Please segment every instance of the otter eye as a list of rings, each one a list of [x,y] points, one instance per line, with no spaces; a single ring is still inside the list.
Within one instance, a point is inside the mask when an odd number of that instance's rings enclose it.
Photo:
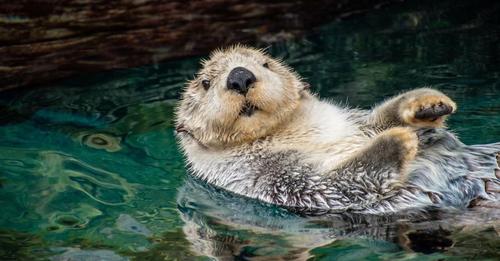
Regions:
[[[269,68],[269,64],[267,62],[263,64],[263,67],[268,68]]]
[[[202,82],[201,82],[204,89],[207,90],[209,89],[210,85],[210,81],[208,80],[202,80]]]

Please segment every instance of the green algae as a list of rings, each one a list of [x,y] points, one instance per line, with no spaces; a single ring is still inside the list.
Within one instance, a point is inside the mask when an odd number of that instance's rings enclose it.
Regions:
[[[28,233],[19,232],[14,230],[0,229],[0,260],[36,260],[45,259],[49,257],[49,252],[43,249],[47,246],[41,237]]]

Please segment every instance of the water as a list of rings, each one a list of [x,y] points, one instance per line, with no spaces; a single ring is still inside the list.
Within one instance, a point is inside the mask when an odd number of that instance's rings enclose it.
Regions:
[[[198,69],[199,56],[150,66],[76,77],[39,89],[0,93],[0,247],[0,259],[37,259],[98,256],[110,260],[132,259],[143,260],[208,260],[210,256],[246,258],[311,258],[319,260],[370,260],[494,259],[499,258],[500,240],[498,233],[499,211],[477,210],[436,215],[433,219],[417,222],[394,217],[383,218],[351,216],[301,217],[278,208],[231,195],[188,178],[181,155],[176,145],[171,121],[176,100],[183,85]],[[375,11],[369,14],[327,24],[300,39],[274,45],[268,49],[275,56],[282,57],[311,83],[316,92],[339,103],[366,108],[402,90],[428,85],[441,89],[457,101],[460,111],[449,120],[449,125],[467,144],[500,141],[500,34],[499,19],[500,4],[477,1],[462,3],[455,1],[412,1]]]

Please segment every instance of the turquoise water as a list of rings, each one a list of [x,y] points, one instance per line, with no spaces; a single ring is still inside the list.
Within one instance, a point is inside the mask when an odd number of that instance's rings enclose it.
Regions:
[[[200,56],[150,66],[76,77],[38,89],[0,93],[0,259],[40,259],[73,257],[81,261],[93,256],[111,260],[131,259],[142,260],[204,260],[216,257],[243,259],[262,258],[276,259],[361,260],[495,259],[499,257],[498,211],[474,210],[436,215],[433,219],[417,222],[395,217],[384,218],[351,216],[301,217],[281,209],[231,195],[188,178],[181,155],[176,145],[171,121],[176,100],[183,85],[197,71]],[[428,85],[441,89],[457,101],[460,111],[449,120],[450,127],[468,144],[500,141],[500,48],[499,5],[480,1],[465,4],[454,1],[426,1],[418,5],[413,2],[373,11],[369,14],[327,24],[296,40],[271,46],[269,50],[273,55],[281,57],[307,79],[321,96],[351,106],[366,108],[402,90]]]

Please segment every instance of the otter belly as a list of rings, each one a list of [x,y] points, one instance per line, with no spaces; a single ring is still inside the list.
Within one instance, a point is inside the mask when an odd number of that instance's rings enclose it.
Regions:
[[[491,198],[485,190],[485,182],[499,182],[495,174],[498,169],[496,155],[500,150],[500,144],[466,146],[450,133],[442,129],[419,130],[420,148],[418,156],[410,167],[410,176],[398,191],[377,182],[375,178],[385,175],[384,179],[390,179],[389,175],[399,175],[386,169],[371,169],[367,166],[362,166],[363,169],[336,171],[325,171],[309,163],[307,159],[308,155],[298,151],[272,152],[264,146],[258,146],[251,151],[243,151],[224,158],[213,157],[211,163],[202,165],[193,164],[195,175],[211,184],[237,194],[307,213],[314,213],[348,211],[371,213],[396,212],[405,209],[421,209],[432,206],[441,207],[467,207],[472,200],[479,198]],[[359,180],[357,171],[365,172],[362,180]],[[372,175],[374,180],[366,179]]]

